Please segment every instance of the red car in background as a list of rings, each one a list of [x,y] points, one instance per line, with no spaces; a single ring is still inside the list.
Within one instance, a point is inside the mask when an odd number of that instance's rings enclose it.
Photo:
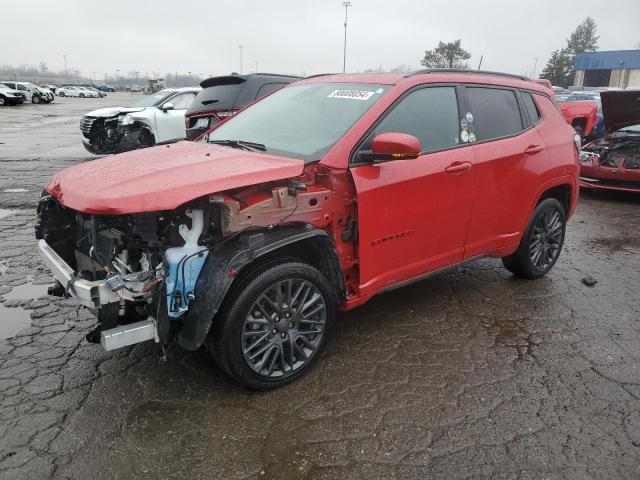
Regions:
[[[640,193],[640,91],[610,91],[601,93],[602,107],[607,135],[584,146],[580,156],[581,169],[580,178],[580,184],[582,188],[628,191]]]
[[[582,138],[587,137],[590,135],[597,121],[597,107],[593,102],[585,101],[566,101],[558,100],[557,104],[559,108],[566,120]]]

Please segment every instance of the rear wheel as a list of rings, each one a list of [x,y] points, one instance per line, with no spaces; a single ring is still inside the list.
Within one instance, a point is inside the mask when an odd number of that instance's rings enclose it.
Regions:
[[[61,97],[65,97],[65,92],[62,91],[57,94]]]
[[[37,104],[41,103],[41,99],[39,95],[33,95],[32,98],[32,103]]]
[[[216,361],[229,376],[248,388],[262,390],[275,388],[299,378],[308,368],[322,351],[335,321],[336,310],[335,299],[331,288],[323,274],[310,265],[285,259],[265,265],[252,273],[231,290],[222,310],[215,320],[207,342],[208,346]]]
[[[563,245],[566,227],[566,214],[560,202],[554,198],[547,198],[539,203],[534,212],[518,248],[514,254],[502,258],[504,266],[515,275],[526,278],[535,279],[544,276],[556,263]]]
[[[80,98],[84,98],[86,96],[82,93],[80,93],[79,96]]]

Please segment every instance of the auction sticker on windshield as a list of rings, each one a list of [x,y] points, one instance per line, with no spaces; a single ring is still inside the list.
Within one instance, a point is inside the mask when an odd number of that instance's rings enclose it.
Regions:
[[[349,99],[365,101],[375,94],[373,91],[344,89],[342,90],[335,90],[328,95],[327,98],[334,98]]]

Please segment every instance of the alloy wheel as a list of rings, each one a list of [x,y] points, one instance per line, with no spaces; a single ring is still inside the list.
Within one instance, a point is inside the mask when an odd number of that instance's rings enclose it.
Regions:
[[[534,226],[529,247],[529,257],[532,265],[538,270],[544,270],[554,263],[560,253],[563,231],[563,222],[559,211],[553,208],[548,208],[539,218]]]
[[[250,308],[245,318],[241,338],[242,353],[247,364],[255,373],[261,376],[271,378],[285,377],[299,370],[311,361],[319,347],[325,331],[327,311],[325,298],[316,285],[309,280],[298,278],[293,278],[280,281],[270,286],[259,295]]]

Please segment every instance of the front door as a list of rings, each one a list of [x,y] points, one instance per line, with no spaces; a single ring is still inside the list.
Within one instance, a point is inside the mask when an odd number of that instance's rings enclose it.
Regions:
[[[156,143],[182,139],[186,138],[185,121],[185,114],[187,109],[195,97],[195,93],[190,92],[186,92],[177,95],[169,99],[165,104],[170,103],[173,105],[173,109],[165,110],[160,106],[155,113],[157,133]]]
[[[462,143],[456,89],[451,86],[421,88],[406,95],[387,113],[364,143],[360,150],[365,150],[375,135],[386,132],[398,132],[413,135],[420,140],[424,154],[414,160],[395,160],[377,164],[352,165],[351,171],[357,193],[358,211],[360,278],[360,295],[367,296],[383,288],[460,261],[464,258],[465,241],[473,203],[474,191],[473,153],[471,147]]]

